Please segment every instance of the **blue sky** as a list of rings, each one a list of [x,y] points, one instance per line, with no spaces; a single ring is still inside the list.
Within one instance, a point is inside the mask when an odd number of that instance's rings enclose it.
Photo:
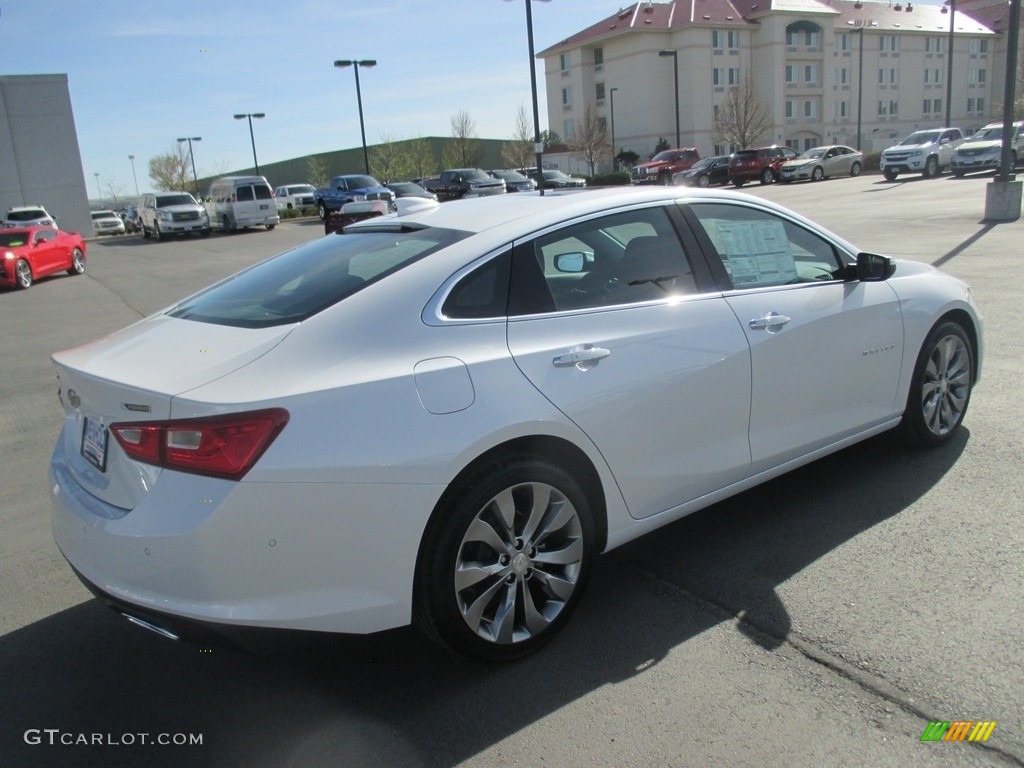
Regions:
[[[247,121],[232,119],[235,113],[266,112],[266,119],[252,121],[260,164],[361,144],[353,70],[332,67],[336,59],[377,59],[377,67],[359,71],[368,141],[450,135],[450,117],[463,109],[471,115],[481,138],[510,138],[520,104],[531,109],[525,0],[203,0],[128,0],[0,0],[0,75],[67,73],[89,197],[97,196],[95,172],[105,197],[111,184],[121,197],[135,192],[129,155],[133,154],[140,192],[151,188],[147,159],[173,149],[177,137],[202,136],[194,146],[199,175],[251,166],[252,152]],[[621,0],[554,0],[532,4],[535,47],[539,51],[629,5]],[[538,62],[542,130],[547,126],[542,64]]]

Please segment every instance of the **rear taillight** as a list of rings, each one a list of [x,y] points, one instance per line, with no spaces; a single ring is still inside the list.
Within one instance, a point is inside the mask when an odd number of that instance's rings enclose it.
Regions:
[[[151,422],[119,423],[110,425],[110,431],[129,457],[137,461],[180,471],[234,480],[239,480],[248,472],[288,422],[289,414],[285,409],[273,408],[264,410],[193,419]]]

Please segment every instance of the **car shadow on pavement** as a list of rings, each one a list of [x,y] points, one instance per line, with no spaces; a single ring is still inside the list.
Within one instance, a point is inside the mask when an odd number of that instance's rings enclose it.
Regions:
[[[671,652],[686,653],[688,640],[729,621],[760,646],[774,649],[785,642],[793,623],[776,590],[783,582],[864,532],[907,509],[943,477],[965,449],[969,435],[964,429],[946,446],[927,452],[907,451],[887,435],[862,443],[681,520],[600,559],[578,613],[553,643],[526,659],[505,665],[475,663],[444,653],[408,628],[365,637],[330,638],[318,643],[298,642],[271,655],[214,650],[170,642],[132,626],[92,600],[0,637],[0,741],[13,766],[198,765],[239,766],[311,765],[444,766],[465,761],[598,690],[650,672]],[[142,746],[141,733],[155,740],[159,734],[201,734],[202,746]],[[123,745],[60,745],[60,738],[76,738],[96,734]],[[584,731],[559,737],[566,743],[588,737]]]

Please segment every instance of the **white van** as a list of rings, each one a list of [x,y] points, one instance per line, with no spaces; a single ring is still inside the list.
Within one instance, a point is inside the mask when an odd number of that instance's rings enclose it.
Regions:
[[[230,176],[219,178],[212,182],[208,192],[205,204],[212,226],[219,226],[224,232],[230,232],[240,228],[263,225],[268,230],[272,230],[280,221],[274,200],[274,193],[266,179],[261,176]]]

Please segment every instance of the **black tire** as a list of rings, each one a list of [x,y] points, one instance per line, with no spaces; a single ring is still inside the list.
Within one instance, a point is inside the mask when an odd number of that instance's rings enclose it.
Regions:
[[[922,173],[923,178],[932,178],[937,176],[939,172],[938,165],[938,159],[934,156],[930,156],[926,161],[926,163]]]
[[[152,234],[154,241],[160,241],[162,237],[162,234],[159,226],[159,222],[155,222],[154,227]]]
[[[911,381],[907,404],[900,427],[903,438],[912,445],[919,447],[934,447],[945,443],[951,439],[959,428],[967,411],[973,386],[974,368],[974,351],[969,335],[959,323],[952,321],[942,321],[929,334],[920,350]]]
[[[83,274],[85,270],[84,255],[80,248],[74,248],[71,253],[72,262],[71,267],[67,270],[67,274],[72,275],[76,275]]]
[[[894,181],[898,177],[898,173],[894,171],[887,170],[882,173],[887,181]]]
[[[707,188],[710,184],[709,175],[703,174],[698,177],[697,182],[697,186],[703,188]]]
[[[208,229],[202,229],[200,233],[201,237],[205,238],[210,236],[212,230]]]
[[[141,227],[141,232],[144,239],[148,239],[150,238],[150,234],[148,230],[144,224],[142,224]]]
[[[321,221],[326,221],[328,216],[328,211],[325,204],[322,202],[317,203],[318,215]]]
[[[662,173],[658,178],[658,183],[663,186],[672,186],[672,177],[670,173]]]
[[[276,225],[274,224],[266,224],[265,226],[266,230],[270,231],[274,229]]]
[[[822,180],[824,176],[823,168],[821,166],[817,166],[812,170],[811,179],[812,182],[818,182]]]
[[[768,184],[773,182],[775,178],[774,174],[771,168],[765,168],[762,172],[759,180],[762,185]]]
[[[850,174],[851,177],[857,177],[860,175],[862,168],[861,163],[857,162],[854,162],[851,167]]]
[[[732,182],[734,186],[738,188],[743,186],[746,182],[745,180],[735,179],[733,179]]]
[[[25,259],[19,259],[15,265],[15,275],[17,288],[22,290],[30,288],[33,283],[33,276],[31,267]]]
[[[414,622],[427,636],[457,653],[485,660],[504,661],[527,655],[551,639],[568,619],[582,595],[596,551],[594,527],[587,498],[578,483],[561,468],[545,460],[523,456],[492,465],[459,484],[441,500],[421,543],[414,589]]]
[[[229,218],[225,213],[221,219],[222,230],[226,233],[230,233],[234,231]]]

